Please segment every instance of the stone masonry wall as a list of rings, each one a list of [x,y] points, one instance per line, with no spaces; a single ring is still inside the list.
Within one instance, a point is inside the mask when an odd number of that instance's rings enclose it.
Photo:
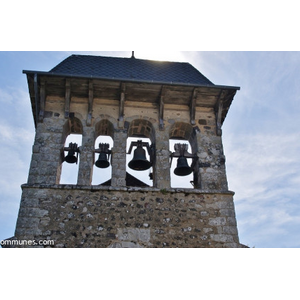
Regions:
[[[23,192],[15,237],[19,239],[42,240],[54,240],[54,247],[177,247],[240,247],[237,230],[232,192],[224,193],[206,193],[188,190],[161,190],[150,188],[99,188],[87,186],[65,185],[41,186],[23,185]]]
[[[54,240],[54,247],[240,247],[238,236],[233,199],[233,192],[228,191],[224,156],[221,136],[216,135],[216,122],[214,110],[205,107],[197,108],[195,114],[195,124],[191,125],[189,121],[189,107],[181,105],[165,105],[163,129],[159,124],[157,107],[146,103],[135,104],[126,103],[124,120],[118,120],[118,101],[106,101],[102,99],[94,99],[92,124],[87,124],[88,100],[72,98],[70,106],[70,118],[65,118],[64,99],[47,97],[43,122],[37,124],[36,133],[28,182],[24,185],[15,235],[17,240]],[[153,167],[153,187],[145,188],[126,187],[126,143],[128,136],[147,136],[155,146],[155,161]],[[188,140],[199,159],[194,175],[194,189],[170,189],[170,159],[169,142],[171,138]],[[114,144],[111,157],[112,175],[110,187],[92,185],[94,148],[95,139],[100,135],[108,135],[113,138]],[[82,140],[77,185],[60,185],[61,170],[64,164],[62,156],[65,140],[69,133],[82,134]]]
[[[94,118],[90,127],[86,125],[87,114],[87,99],[72,98],[70,109],[81,126],[77,132],[83,136],[80,157],[78,180],[79,185],[91,185],[93,170],[93,158],[94,142],[99,134],[106,134],[111,136],[115,142],[112,151],[112,186],[124,187],[126,174],[126,140],[129,136],[138,134],[149,137],[155,145],[155,164],[153,168],[153,186],[160,189],[170,188],[170,163],[169,138],[181,138],[187,140],[191,143],[193,153],[197,154],[199,158],[198,178],[195,184],[195,188],[206,190],[215,190],[224,191],[228,190],[225,166],[225,158],[222,145],[222,138],[216,135],[216,123],[214,110],[207,108],[196,108],[196,123],[193,127],[189,122],[189,108],[182,105],[166,105],[164,115],[164,129],[160,130],[157,116],[158,112],[157,107],[150,106],[146,103],[139,103],[140,106],[127,104],[125,111],[124,122],[118,122],[118,103],[107,104],[104,100],[96,99],[93,109]],[[33,184],[59,184],[62,165],[60,158],[65,139],[74,126],[70,126],[69,132],[63,129],[70,120],[64,118],[64,99],[48,97],[46,103],[46,111],[43,122],[37,124],[36,135],[28,183]],[[108,127],[107,134],[104,128]]]

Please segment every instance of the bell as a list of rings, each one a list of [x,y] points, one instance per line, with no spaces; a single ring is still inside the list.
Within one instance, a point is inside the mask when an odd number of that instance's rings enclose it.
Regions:
[[[107,154],[102,152],[100,152],[98,160],[95,163],[95,165],[99,168],[105,168],[109,167],[110,164],[107,158]]]
[[[139,171],[143,171],[148,169],[151,167],[151,163],[146,159],[146,155],[145,150],[141,147],[143,146],[138,145],[134,152],[134,155],[132,160],[128,163],[128,167],[134,170]]]
[[[68,152],[67,156],[63,159],[68,163],[73,164],[73,163],[77,163],[78,159],[77,157],[80,152],[80,151],[77,144],[75,143],[69,143],[69,147],[68,148],[64,148],[65,151],[69,151]],[[75,153],[77,153],[77,156],[75,156]]]
[[[177,161],[177,166],[174,171],[174,174],[178,176],[186,176],[192,173],[192,168],[188,165],[187,160],[184,156],[180,156]]]
[[[76,163],[77,163],[77,157],[75,155],[75,151],[73,150],[69,150],[67,155],[64,159],[65,162],[66,160],[66,162],[71,164]]]

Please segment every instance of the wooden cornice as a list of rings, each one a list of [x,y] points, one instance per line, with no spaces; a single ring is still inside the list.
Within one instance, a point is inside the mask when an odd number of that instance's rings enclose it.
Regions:
[[[158,105],[158,120],[160,129],[164,130],[164,111],[167,105],[184,105],[190,108],[190,120],[186,120],[195,126],[196,122],[195,117],[197,107],[213,108],[215,110],[218,133],[220,135],[220,129],[228,111],[234,96],[239,87],[222,86],[214,85],[200,85],[184,84],[149,82],[145,82],[133,80],[121,81],[117,79],[92,78],[76,76],[68,76],[56,75],[46,72],[23,71],[27,76],[30,96],[35,123],[42,121],[45,108],[45,102],[48,97],[55,97],[64,98],[65,102],[64,117],[69,119],[71,97],[78,98],[86,98],[88,103],[87,120],[88,127],[92,125],[93,109],[94,99],[104,99],[107,101],[119,101],[119,124],[122,128],[124,120],[124,108],[127,103],[143,103]]]

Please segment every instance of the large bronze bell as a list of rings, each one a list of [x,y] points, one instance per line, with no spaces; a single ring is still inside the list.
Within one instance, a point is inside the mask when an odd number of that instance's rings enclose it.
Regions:
[[[137,148],[135,149],[133,159],[128,163],[128,167],[134,170],[139,171],[143,171],[148,169],[151,167],[151,163],[146,159],[146,153],[142,146],[138,144]]]
[[[102,152],[100,152],[98,160],[95,163],[95,165],[99,168],[105,168],[109,167],[110,164],[107,158],[107,154]]]
[[[174,171],[174,174],[178,176],[186,176],[192,173],[192,168],[188,165],[186,157],[180,156],[177,161],[177,166]]]

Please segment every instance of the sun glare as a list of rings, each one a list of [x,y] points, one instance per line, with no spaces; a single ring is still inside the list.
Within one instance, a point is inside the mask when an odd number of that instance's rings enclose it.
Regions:
[[[147,59],[152,60],[167,61],[186,62],[186,59],[184,53],[179,51],[135,51],[134,54],[136,59]]]

